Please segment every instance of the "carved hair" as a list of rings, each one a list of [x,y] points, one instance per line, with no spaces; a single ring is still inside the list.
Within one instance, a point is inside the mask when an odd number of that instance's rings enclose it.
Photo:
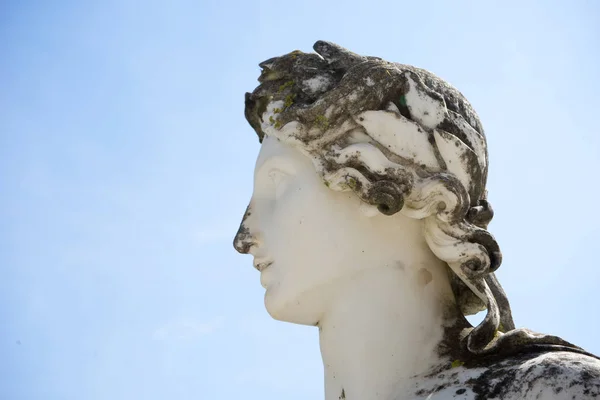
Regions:
[[[360,56],[331,43],[319,41],[313,46],[318,54],[297,51],[261,63],[261,85],[251,94],[246,95],[246,117],[262,141],[265,135],[273,136],[296,147],[309,156],[327,186],[336,191],[352,190],[365,202],[386,215],[400,213],[423,221],[426,241],[435,255],[449,265],[453,290],[459,307],[466,316],[487,308],[487,315],[482,323],[471,331],[467,339],[467,349],[473,353],[483,353],[499,331],[505,332],[514,329],[510,308],[505,294],[493,273],[501,265],[501,252],[495,239],[486,229],[493,215],[485,189],[488,167],[488,152],[483,130],[477,114],[460,92],[428,71],[371,57]]]

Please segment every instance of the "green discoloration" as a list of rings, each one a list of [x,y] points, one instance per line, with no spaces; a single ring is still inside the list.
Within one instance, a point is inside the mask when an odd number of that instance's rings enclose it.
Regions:
[[[290,94],[286,96],[284,102],[284,106],[286,109],[290,107],[290,106],[294,104],[294,100],[296,96],[295,94]]]
[[[279,85],[278,92],[280,93],[284,91],[285,89],[293,87],[293,86],[295,83],[294,79],[286,82],[280,86]]]
[[[353,189],[351,190],[356,190],[359,184],[357,180],[356,179],[352,177],[348,177],[346,181],[347,184],[349,188]]]
[[[276,119],[272,116],[269,117],[269,122],[277,129],[279,129],[282,125],[280,120]]]
[[[315,123],[318,125],[321,130],[325,131],[329,126],[329,122],[328,118],[323,115],[318,115],[315,119]]]
[[[282,78],[282,73],[275,71],[270,70],[266,67],[263,72],[261,74],[260,79],[264,82],[273,81]]]

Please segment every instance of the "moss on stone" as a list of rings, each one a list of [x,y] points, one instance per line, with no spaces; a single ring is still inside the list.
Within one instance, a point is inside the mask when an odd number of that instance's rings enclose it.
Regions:
[[[295,81],[291,80],[290,80],[279,86],[278,91],[280,93],[284,91],[286,89],[292,87],[295,83]]]
[[[319,115],[315,118],[315,122],[323,131],[326,130],[329,126],[329,122],[328,118],[323,115]]]
[[[287,108],[294,104],[294,100],[296,96],[295,94],[290,94],[286,96],[284,102],[284,107]]]
[[[351,190],[356,190],[358,186],[358,182],[355,178],[351,177],[348,177],[346,181],[347,184],[349,188],[353,189]]]

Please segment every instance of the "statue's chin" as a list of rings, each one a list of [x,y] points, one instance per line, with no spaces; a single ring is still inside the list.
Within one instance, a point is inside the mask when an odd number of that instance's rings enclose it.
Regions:
[[[322,314],[323,303],[321,298],[313,293],[307,292],[301,295],[294,296],[288,291],[282,294],[279,286],[272,288],[267,288],[264,299],[265,308],[271,317],[276,320],[284,322],[313,326],[318,323]]]

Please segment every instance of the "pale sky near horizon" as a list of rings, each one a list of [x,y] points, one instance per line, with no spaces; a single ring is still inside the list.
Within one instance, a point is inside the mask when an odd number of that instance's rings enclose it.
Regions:
[[[316,329],[272,321],[263,307],[263,291],[249,256],[238,255],[230,244],[251,193],[253,166],[260,145],[243,116],[243,94],[257,86],[258,62],[297,49],[310,52],[316,39],[334,41],[358,53],[424,67],[447,79],[466,95],[481,117],[490,148],[489,198],[497,214],[489,228],[499,241],[505,259],[498,275],[510,298],[517,325],[558,335],[599,355],[600,269],[598,257],[600,142],[597,119],[600,108],[600,6],[592,1],[316,1],[191,1],[7,1],[0,5],[0,305],[0,398],[10,400],[323,399],[322,372]]]

